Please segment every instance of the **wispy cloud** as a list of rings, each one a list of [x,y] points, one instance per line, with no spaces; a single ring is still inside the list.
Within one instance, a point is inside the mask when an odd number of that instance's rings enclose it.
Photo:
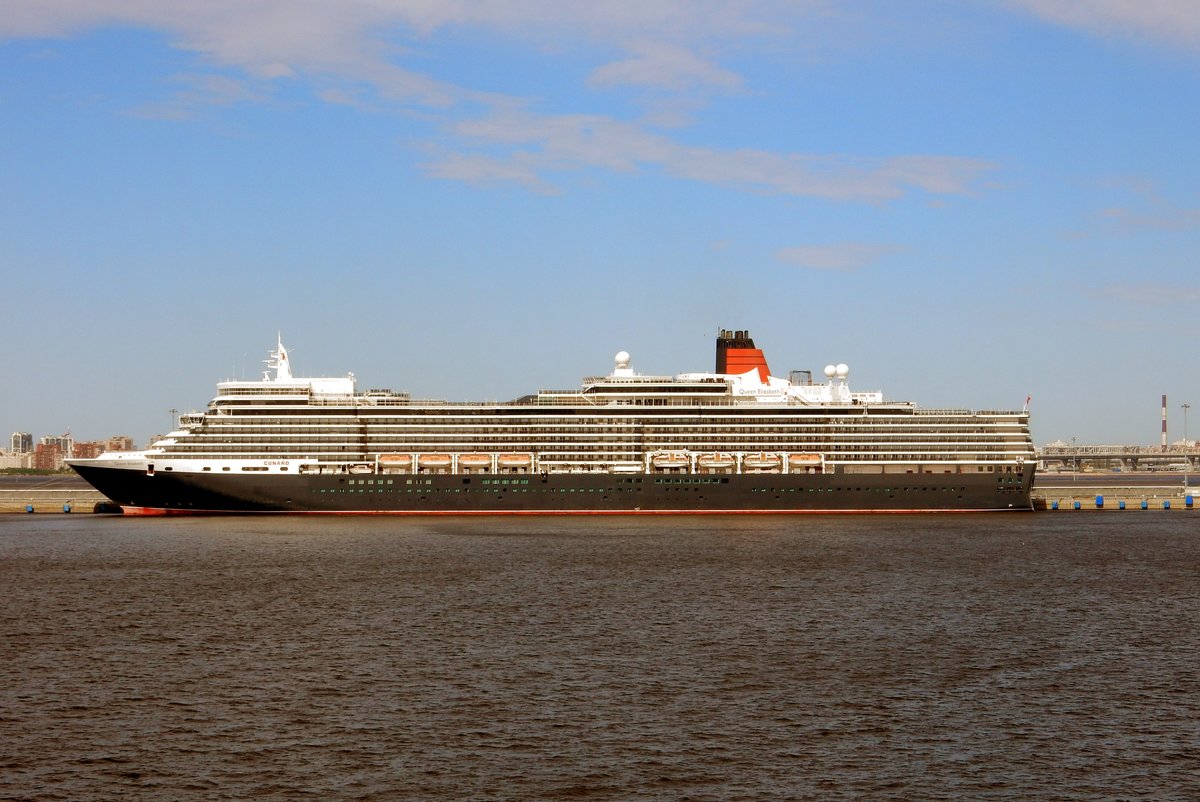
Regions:
[[[1128,176],[1106,180],[1103,184],[1107,188],[1125,194],[1131,202],[1105,207],[1098,212],[1099,228],[1106,233],[1131,234],[1147,230],[1170,231],[1181,231],[1200,228],[1200,208],[1181,207],[1171,202],[1160,193],[1155,183],[1147,178],[1138,176]]]
[[[589,78],[590,85],[605,87],[626,85],[648,87],[679,91],[698,86],[725,89],[737,89],[743,80],[736,74],[696,55],[692,50],[673,43],[642,41],[631,46],[632,58],[607,64],[595,70]]]
[[[1200,9],[1195,0],[1005,0],[1012,7],[1022,9],[1051,22],[1100,34],[1130,38],[1152,39],[1200,50]]]
[[[178,46],[196,50],[227,63],[250,64],[348,63],[380,57],[389,34],[408,33],[420,39],[448,27],[472,27],[555,45],[572,39],[630,47],[636,55],[638,42],[651,41],[681,44],[766,35],[785,30],[807,14],[831,5],[831,0],[599,0],[586,3],[565,3],[560,0],[214,0],[184,5],[143,0],[6,0],[0,20],[0,37],[72,35],[88,28],[110,25],[132,25],[173,32]]]
[[[1174,209],[1161,208],[1154,211],[1143,211],[1127,208],[1113,207],[1102,210],[1101,215],[1115,231],[1126,233],[1148,229],[1176,231],[1200,228],[1200,208]]]
[[[549,59],[566,48],[593,50],[599,63],[589,78],[593,87],[641,87],[673,95],[661,103],[678,111],[693,105],[708,92],[736,90],[742,78],[718,61],[724,43],[743,47],[749,38],[782,36],[810,14],[828,6],[832,0],[598,0],[582,4],[548,0],[215,0],[181,5],[150,0],[5,0],[0,18],[0,40],[15,37],[62,37],[112,25],[163,31],[176,48],[196,53],[204,59],[197,68],[241,69],[254,79],[298,78],[316,85],[314,95],[338,102],[368,102],[363,91],[368,88],[386,103],[446,108],[476,100],[483,93],[440,80],[422,70],[419,50],[442,31],[456,28],[473,29],[533,45]]]
[[[1200,302],[1200,287],[1182,283],[1174,284],[1158,282],[1147,282],[1143,283],[1116,283],[1084,288],[1084,294],[1095,300],[1144,306],[1189,305]]]
[[[520,155],[504,160],[497,159],[481,154],[447,153],[426,165],[426,172],[433,177],[477,184],[500,183],[514,183],[543,194],[559,194],[559,189],[541,177],[539,167],[531,157]]]
[[[725,150],[685,145],[641,125],[598,115],[538,115],[523,110],[505,109],[492,115],[459,122],[449,130],[465,142],[464,154],[431,161],[425,167],[432,175],[486,181],[511,170],[528,179],[536,175],[544,183],[549,173],[586,168],[601,168],[624,172],[653,167],[675,177],[766,193],[819,197],[838,200],[879,202],[895,199],[914,189],[934,194],[962,194],[970,191],[978,178],[996,166],[983,160],[951,156],[911,155],[872,159],[841,155],[786,154],[753,149]],[[482,172],[473,175],[466,166],[475,166]]]
[[[224,75],[210,74],[185,74],[174,76],[172,81],[183,88],[165,101],[144,105],[132,111],[134,115],[153,119],[184,120],[193,118],[200,110],[216,106],[226,106],[242,103],[260,102],[269,96],[254,88],[248,81]]]
[[[336,104],[417,110],[438,133],[437,153],[424,165],[429,175],[448,180],[513,183],[550,193],[563,172],[590,168],[626,172],[655,169],[674,177],[755,192],[871,202],[889,201],[915,191],[944,196],[970,192],[995,165],[983,159],[941,154],[855,155],[709,147],[666,134],[667,127],[686,123],[682,112],[716,93],[742,92],[742,77],[719,62],[723,45],[742,47],[757,37],[775,37],[835,6],[828,0],[606,0],[579,4],[548,0],[214,0],[181,6],[144,0],[9,0],[0,23],[0,36],[60,36],[103,25],[136,25],[168,33],[175,46],[203,56],[195,73],[180,78],[183,88],[165,101],[143,105],[137,114],[186,120],[203,107],[269,100],[275,86],[308,86],[314,98]],[[643,88],[664,96],[653,113],[636,122],[608,114],[534,114],[525,99],[463,87],[412,67],[421,63],[409,50],[446,27],[475,27],[539,43],[544,52],[572,41],[586,42],[604,61],[587,78],[593,88]],[[244,80],[229,75],[239,69]]]
[[[899,246],[878,244],[844,242],[821,245],[799,246],[781,249],[775,253],[776,260],[808,269],[838,272],[853,272],[874,264],[883,257],[900,250]]]

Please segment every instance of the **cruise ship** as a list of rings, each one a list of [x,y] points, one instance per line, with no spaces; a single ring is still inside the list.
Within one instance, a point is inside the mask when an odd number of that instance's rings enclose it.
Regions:
[[[693,514],[1029,510],[1035,462],[1027,409],[1003,411],[923,408],[913,403],[886,400],[881,392],[852,392],[846,364],[828,365],[820,376],[801,369],[776,377],[747,331],[720,330],[717,336],[715,370],[671,376],[642,375],[633,369],[629,353],[620,351],[609,374],[587,378],[577,390],[544,390],[507,402],[424,401],[393,390],[357,390],[355,376],[318,378],[294,377],[287,350],[279,339],[260,381],[222,381],[206,410],[180,416],[177,428],[141,452],[108,452],[95,459],[70,460],[71,467],[127,513],[602,514]]]

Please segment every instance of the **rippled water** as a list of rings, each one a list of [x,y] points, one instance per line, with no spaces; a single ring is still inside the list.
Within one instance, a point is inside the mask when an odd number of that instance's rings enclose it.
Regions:
[[[1057,513],[1023,515],[907,517],[415,519],[265,518],[122,519],[99,516],[0,516],[0,585],[4,599],[0,653],[0,798],[41,799],[831,799],[1197,799],[1200,787],[1200,512]]]

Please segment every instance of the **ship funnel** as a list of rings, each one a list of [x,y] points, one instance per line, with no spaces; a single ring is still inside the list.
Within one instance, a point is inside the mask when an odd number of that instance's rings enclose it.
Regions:
[[[767,383],[770,375],[769,367],[762,351],[754,347],[754,343],[747,330],[732,331],[721,329],[716,344],[716,373],[724,375],[740,375],[757,368],[761,382]]]

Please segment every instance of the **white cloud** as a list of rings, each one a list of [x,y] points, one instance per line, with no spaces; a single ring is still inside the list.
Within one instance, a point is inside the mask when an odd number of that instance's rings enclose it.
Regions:
[[[367,107],[380,104],[421,109],[463,145],[457,149],[444,144],[425,167],[431,175],[451,180],[510,181],[544,192],[553,191],[552,173],[591,167],[626,172],[654,168],[675,177],[758,192],[875,202],[898,198],[915,189],[940,196],[968,192],[979,176],[995,166],[979,159],[923,154],[868,158],[837,154],[780,153],[750,148],[722,149],[683,143],[650,126],[596,114],[535,115],[521,110],[523,100],[453,85],[410,68],[414,61],[399,43],[420,46],[421,38],[449,26],[472,26],[559,47],[579,38],[630,55],[595,69],[590,80],[596,86],[641,86],[675,94],[661,103],[655,120],[661,124],[683,124],[679,111],[705,92],[738,90],[741,77],[698,53],[719,52],[723,43],[745,44],[748,38],[778,35],[811,13],[831,7],[825,0],[602,0],[579,4],[548,0],[215,0],[182,4],[145,0],[10,0],[0,23],[0,36],[62,36],[100,25],[133,25],[165,32],[177,47],[195,52],[217,68],[209,81],[194,75],[174,98],[141,108],[142,114],[185,119],[202,104],[225,105],[269,98],[273,83],[303,81],[318,100]],[[245,82],[228,76],[235,68],[244,71]]]
[[[1101,216],[1110,227],[1122,233],[1128,233],[1147,229],[1171,231],[1179,231],[1200,228],[1200,208],[1173,209],[1162,208],[1146,211],[1123,207],[1111,207],[1101,211]]]
[[[386,13],[391,12],[403,17],[408,24],[427,32],[449,25],[476,25],[516,32],[532,37],[549,34],[553,38],[561,38],[564,33],[584,36],[600,41],[627,41],[631,38],[651,37],[660,40],[689,41],[712,36],[761,35],[778,29],[800,14],[830,5],[829,0],[593,0],[583,3],[563,2],[559,0],[377,0],[369,4]]]
[[[1096,182],[1097,191],[1113,194],[1116,202],[1098,209],[1092,213],[1093,224],[1086,230],[1071,232],[1073,239],[1099,235],[1131,235],[1149,231],[1185,231],[1200,229],[1200,208],[1180,206],[1163,195],[1154,180],[1144,176],[1128,175],[1109,178]]]
[[[808,269],[839,272],[853,272],[873,264],[885,255],[899,251],[898,246],[850,242],[785,248],[776,252],[776,258],[780,261]]]
[[[557,189],[540,176],[538,168],[527,158],[517,157],[503,161],[480,154],[450,153],[426,166],[427,173],[438,178],[478,183],[512,182],[544,194],[557,194]]]
[[[1190,284],[1178,284],[1147,282],[1145,283],[1113,283],[1092,288],[1084,287],[1084,294],[1096,300],[1124,304],[1132,304],[1160,308],[1165,305],[1190,305],[1200,302],[1200,290]]]
[[[267,97],[245,81],[228,76],[213,74],[187,74],[174,76],[172,82],[186,87],[167,100],[159,103],[148,104],[133,111],[136,116],[154,119],[181,120],[192,118],[199,109],[215,106],[225,106],[243,103],[262,101]]]
[[[925,155],[870,159],[839,155],[783,154],[753,149],[723,150],[686,145],[633,123],[595,115],[541,116],[509,108],[491,116],[460,122],[450,129],[477,149],[491,148],[494,154],[483,161],[454,157],[452,170],[437,159],[426,166],[431,175],[492,180],[503,172],[497,166],[509,162],[521,176],[589,167],[631,172],[646,167],[662,169],[667,175],[758,192],[875,202],[895,199],[914,189],[936,194],[962,194],[970,191],[976,179],[996,166],[986,161],[961,157]],[[486,173],[474,178],[462,167],[477,163]]]
[[[160,0],[5,0],[0,18],[0,38],[72,36],[93,28],[112,26],[147,28],[165,33],[175,47],[200,54],[210,65],[239,68],[258,78],[324,78],[372,87],[389,101],[443,107],[473,98],[475,93],[402,66],[405,42],[417,46],[440,30],[455,27],[478,28],[530,42],[543,49],[561,49],[579,41],[630,55],[598,68],[592,79],[598,86],[639,85],[678,91],[708,87],[728,89],[737,85],[740,78],[712,60],[696,55],[696,47],[707,41],[740,41],[749,36],[773,35],[829,0],[593,0],[587,3],[565,3],[560,0],[206,0],[200,3],[167,3]],[[339,98],[355,94],[345,89]]]
[[[1200,6],[1196,0],[1006,0],[1010,6],[1023,9],[1051,22],[1102,34],[1133,38],[1149,38],[1200,50]]]
[[[61,36],[102,25],[135,25],[170,31],[181,37],[177,44],[237,63],[295,62],[309,59],[327,62],[356,60],[370,31],[404,28],[422,37],[451,25],[480,27],[552,44],[574,36],[621,45],[632,41],[693,42],[709,38],[726,38],[762,35],[783,29],[806,12],[826,6],[830,0],[592,0],[586,3],[569,3],[558,0],[207,0],[201,3],[167,3],[160,0],[6,0],[0,20],[0,36]]]
[[[635,55],[629,59],[604,65],[593,72],[588,81],[595,86],[617,86],[626,85],[650,87],[680,91],[696,86],[732,89],[741,86],[741,78],[736,74],[698,56],[689,49],[675,44],[643,41],[629,47]]]

